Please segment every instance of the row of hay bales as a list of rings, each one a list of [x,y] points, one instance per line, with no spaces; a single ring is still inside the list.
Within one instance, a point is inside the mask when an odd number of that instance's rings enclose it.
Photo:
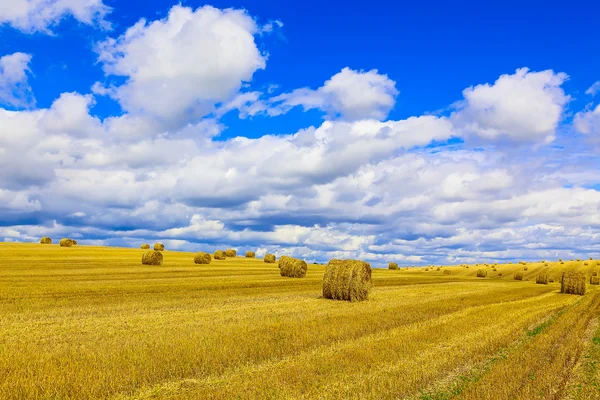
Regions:
[[[67,238],[63,238],[59,241],[59,245],[62,247],[72,247],[77,245],[77,241],[73,239]],[[40,240],[40,244],[44,244],[51,245],[53,242],[51,238],[49,237],[42,237]]]
[[[327,264],[323,279],[323,285],[322,290],[324,298],[337,300],[356,301],[366,300],[372,287],[372,270],[369,263],[357,260],[345,260],[333,259]],[[303,260],[287,256],[281,256],[279,262],[280,275],[285,277],[302,278],[306,276],[308,268],[307,263]],[[145,252],[142,256],[142,265],[163,265],[163,255],[159,250]],[[211,264],[211,255],[204,252],[199,252],[194,255],[194,264]],[[226,251],[217,250],[213,256],[216,259],[225,259]],[[276,259],[273,254],[267,254],[263,261],[267,263],[275,263]]]

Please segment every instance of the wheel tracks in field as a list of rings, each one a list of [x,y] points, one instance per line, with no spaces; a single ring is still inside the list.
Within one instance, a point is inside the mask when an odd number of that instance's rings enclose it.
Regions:
[[[535,336],[552,325],[568,308],[573,307],[576,303],[558,309],[553,315],[543,317],[533,326],[527,329],[523,335],[508,346],[502,348],[493,356],[475,365],[465,365],[447,375],[440,380],[429,387],[420,390],[419,393],[405,398],[405,400],[448,400],[460,395],[469,384],[476,382],[484,376],[491,368],[496,363],[506,359],[512,354],[520,349]]]
[[[573,334],[578,341],[589,335],[590,326],[595,323],[600,305],[599,294],[595,292],[590,296],[582,299],[560,311],[547,321],[543,322],[533,329],[527,331],[524,335],[512,345],[499,351],[496,355],[471,369],[468,374],[462,376],[450,384],[444,389],[431,392],[425,392],[411,398],[414,399],[430,400],[462,399],[467,392],[467,399],[491,399],[500,398],[495,396],[507,396],[512,399],[524,399],[531,398],[532,394],[528,392],[524,394],[518,391],[533,390],[527,388],[527,384],[515,389],[520,394],[508,393],[490,395],[485,389],[478,389],[478,385],[485,379],[489,380],[494,368],[519,356],[521,350],[532,352],[534,344],[543,343],[546,337],[556,330],[565,334],[557,335],[559,339],[547,344],[553,348],[542,356],[550,357],[549,362],[555,357],[556,351],[571,340]],[[553,399],[557,400],[569,398],[569,389],[573,379],[573,374],[567,374],[558,378],[558,383],[553,385],[552,393],[545,393],[542,397],[536,396],[536,398]],[[564,364],[573,372],[581,361],[584,348],[577,348]],[[585,320],[577,320],[574,315],[583,309]],[[512,381],[522,378],[514,375]],[[529,376],[529,381],[536,378]],[[572,319],[575,319],[575,323],[570,323]],[[547,387],[542,390],[549,391]],[[588,309],[587,305],[591,305]]]
[[[210,387],[216,387],[224,385],[230,380],[241,375],[263,374],[270,370],[274,370],[280,366],[293,362],[298,359],[309,359],[320,355],[337,353],[353,347],[359,347],[363,344],[383,341],[395,331],[412,330],[418,330],[425,326],[432,326],[444,324],[458,318],[464,318],[473,313],[483,310],[491,305],[499,305],[506,306],[533,303],[555,295],[555,293],[543,293],[543,294],[522,299],[482,305],[468,306],[457,311],[394,328],[384,329],[356,338],[343,339],[326,345],[322,345],[299,352],[292,356],[287,356],[279,359],[266,361],[235,368],[217,376],[209,376],[202,378],[185,378],[141,388],[134,395],[119,394],[115,396],[113,400],[140,400],[172,396],[177,396],[181,390],[186,390],[201,386]]]

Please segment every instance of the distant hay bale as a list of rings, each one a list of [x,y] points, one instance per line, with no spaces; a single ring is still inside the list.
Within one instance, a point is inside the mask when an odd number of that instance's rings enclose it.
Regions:
[[[393,270],[398,270],[399,268],[398,264],[394,262],[390,262],[388,266],[388,269]]]
[[[584,266],[587,266],[588,264],[587,260],[586,262],[583,263]]]
[[[524,267],[524,271],[527,271],[528,269],[528,267]]]
[[[158,266],[162,265],[163,261],[163,256],[161,252],[159,251],[148,251],[143,254],[142,259],[142,264],[145,265],[149,265]]]
[[[593,271],[595,272],[592,272],[592,276],[598,276],[598,272],[597,271]]]
[[[210,264],[211,262],[211,258],[210,254],[203,252],[199,252],[195,254],[194,259],[194,263],[197,264]]]
[[[492,271],[495,272],[498,270],[495,268],[493,268]]]
[[[499,273],[498,276],[503,276],[503,274],[501,273]]]
[[[148,244],[142,244],[141,247],[141,249],[150,249],[150,245]]]
[[[487,271],[481,269],[477,271],[476,276],[480,278],[485,278],[487,275]]]
[[[366,262],[358,260],[347,260],[331,259],[327,265],[323,279],[323,297],[328,299],[352,301],[358,301],[367,300],[372,286],[372,270],[370,264]]]
[[[544,266],[548,266],[549,264],[548,263],[544,263]]]
[[[52,239],[49,237],[42,237],[40,240],[40,244],[52,244]]]
[[[581,295],[584,295],[586,291],[586,277],[584,273],[573,271],[566,271],[568,272],[563,272],[561,280],[561,293]]]
[[[441,267],[437,267],[437,271],[440,271],[441,269]]]
[[[562,263],[564,261],[561,259],[557,260]]]
[[[576,260],[577,262],[581,261],[578,257]]]
[[[160,243],[156,243],[154,246],[154,250],[157,251],[164,251],[165,248],[164,244]]]
[[[245,253],[245,257],[248,258],[255,258],[255,252],[251,251],[248,251]]]
[[[556,280],[552,277],[550,277],[549,280],[550,283],[554,283],[555,281]]]
[[[549,274],[545,272],[538,274],[536,278],[536,284],[548,284],[549,280]]]
[[[443,273],[447,275],[450,275],[451,274],[451,270],[444,270]]]
[[[544,260],[542,260],[541,263],[546,263],[546,261]]]
[[[225,252],[226,257],[233,258],[237,256],[237,253],[235,249],[227,249]]]
[[[280,275],[285,277],[300,278],[305,278],[307,271],[307,263],[303,260],[302,260],[287,256],[282,256],[279,261]]]
[[[591,276],[590,279],[590,285],[600,285],[600,277],[596,276]]]
[[[424,270],[426,273],[429,269],[430,268],[425,268]]]
[[[521,280],[522,282],[523,278],[523,273],[521,272],[516,272],[514,275],[514,279],[517,280]]]
[[[276,256],[272,254],[266,254],[264,258],[264,262],[267,263],[275,263],[276,261]]]
[[[71,247],[75,245],[74,241],[72,239],[68,238],[62,238],[59,243],[60,245],[60,247]]]
[[[217,260],[226,260],[226,255],[225,251],[220,250],[216,250],[213,256],[214,259]]]

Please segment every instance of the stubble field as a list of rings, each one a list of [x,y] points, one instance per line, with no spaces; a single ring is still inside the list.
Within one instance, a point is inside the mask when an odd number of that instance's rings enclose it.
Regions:
[[[373,271],[374,286],[368,301],[353,303],[321,299],[323,265],[310,265],[306,279],[282,278],[276,264],[240,257],[195,266],[192,253],[165,251],[163,266],[141,266],[142,250],[80,246],[69,248],[50,245],[0,243],[0,399],[255,399],[314,399],[600,399],[600,330],[598,326],[600,296],[596,286],[589,286],[585,296],[559,294],[561,272],[576,269],[590,276],[598,267],[596,261],[573,261],[540,263],[516,264],[465,267]],[[534,283],[538,273],[547,271],[556,281],[545,286]],[[513,280],[513,272],[524,272],[524,281]],[[486,278],[476,278],[478,268],[488,271]]]

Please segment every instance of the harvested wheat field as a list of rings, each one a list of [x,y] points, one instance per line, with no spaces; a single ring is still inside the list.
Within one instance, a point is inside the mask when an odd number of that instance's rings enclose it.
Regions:
[[[421,267],[408,270],[372,269],[373,287],[367,300],[359,302],[335,301],[322,298],[324,265],[309,265],[305,279],[291,279],[280,276],[280,270],[258,258],[238,257],[197,267],[193,262],[194,253],[163,251],[164,261],[160,267],[141,265],[142,249],[1,243],[0,255],[0,399],[325,399],[599,399],[600,331],[597,318],[600,308],[598,286],[588,286],[584,296],[559,293],[561,272],[575,270],[590,276],[598,267],[577,262],[530,263],[526,272],[517,264],[500,264],[483,279],[476,277],[477,269],[453,265],[425,273]],[[539,286],[535,278],[544,272],[557,281]],[[513,280],[515,272],[523,272],[525,281]]]

